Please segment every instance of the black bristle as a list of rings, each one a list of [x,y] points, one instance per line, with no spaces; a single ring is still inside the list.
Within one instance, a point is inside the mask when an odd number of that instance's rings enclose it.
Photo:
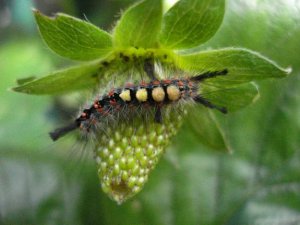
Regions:
[[[228,74],[228,70],[226,69],[219,71],[209,71],[193,77],[191,77],[192,82],[193,81],[198,81],[198,82],[202,81],[206,79],[214,78],[218,76],[228,75],[226,74]]]
[[[162,123],[162,115],[161,108],[159,107],[157,107],[155,113],[155,118],[154,119],[156,123]]]
[[[78,129],[78,123],[73,123],[69,125],[64,127],[60,128],[57,129],[52,132],[49,133],[50,136],[53,141],[59,140],[58,139],[71,131],[76,129],[77,127]]]
[[[150,59],[145,60],[144,65],[144,70],[149,78],[152,80],[156,80],[154,69],[154,60],[150,58]]]
[[[206,99],[200,96],[197,96],[193,98],[196,102],[201,104],[209,108],[218,110],[219,111],[223,113],[223,114],[227,114],[227,112],[228,112],[226,107],[218,106],[212,103]]]
[[[217,109],[224,114],[227,114],[228,112],[228,111],[226,107],[218,107]]]

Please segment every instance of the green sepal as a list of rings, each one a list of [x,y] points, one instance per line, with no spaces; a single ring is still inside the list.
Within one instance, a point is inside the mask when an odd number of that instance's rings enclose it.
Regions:
[[[218,122],[214,113],[211,109],[207,109],[202,106],[194,106],[194,108],[190,110],[186,118],[185,125],[188,126],[189,131],[195,134],[198,141],[207,146],[215,150],[220,151],[231,152],[231,149],[227,141],[223,130]]]
[[[161,28],[162,12],[162,0],[144,0],[132,6],[126,11],[124,13],[114,29],[114,44],[116,48],[136,47],[149,48],[157,46],[157,41],[159,32]]]
[[[97,62],[87,64],[73,67],[72,67],[54,72],[47,75],[41,78],[36,79],[25,83],[16,87],[12,88],[13,91],[20,92],[28,94],[37,95],[56,95],[65,93],[94,87],[96,85],[101,68],[100,64],[101,63]]]
[[[216,85],[222,85],[222,87],[245,83],[247,82],[269,78],[285,78],[291,71],[291,69],[285,69],[279,66],[274,62],[258,53],[247,49],[235,48],[224,48],[224,49],[204,51],[192,54],[178,55],[176,62],[177,66],[181,69],[189,72],[200,73],[206,71],[214,71],[227,69],[229,73],[225,76],[220,76],[213,79],[207,79],[205,83]]]
[[[38,11],[34,9],[34,15],[40,32],[43,39],[49,47],[52,50],[59,55],[73,60],[77,60],[86,61],[98,59],[102,58],[109,54],[112,50],[112,39],[110,34],[100,29],[94,25],[90,23],[70,16],[65,14],[59,13],[53,18],[50,18],[42,14]]]
[[[233,112],[245,107],[255,102],[259,97],[259,93],[257,85],[253,83],[247,83],[239,85],[221,88],[219,87],[203,83],[201,86],[200,92],[201,96],[213,103],[215,105],[226,108],[228,112]]]
[[[174,5],[163,17],[162,30],[160,37],[160,43],[165,47],[173,49],[186,49],[196,47],[208,40],[215,34],[219,27],[223,19],[225,8],[225,0],[213,0],[209,1],[195,0],[181,0]]]

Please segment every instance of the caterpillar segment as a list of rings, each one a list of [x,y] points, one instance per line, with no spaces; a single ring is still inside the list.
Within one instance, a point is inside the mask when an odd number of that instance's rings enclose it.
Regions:
[[[203,80],[225,75],[228,73],[227,69],[220,71],[207,72],[190,78],[169,79],[157,80],[159,79],[154,79],[149,82],[142,81],[140,84],[136,85],[129,83],[125,84],[124,87],[111,89],[111,90],[107,95],[103,95],[100,99],[95,100],[93,104],[88,108],[84,109],[79,117],[70,125],[57,129],[50,133],[50,137],[55,141],[69,132],[78,128],[87,132],[88,132],[99,122],[108,116],[112,116],[121,110],[130,108],[126,112],[130,113],[130,110],[134,110],[138,108],[143,108],[147,109],[151,108],[155,108],[154,121],[160,123],[163,121],[161,109],[172,104],[176,104],[180,101],[186,102],[190,101],[201,104],[209,108],[215,109],[225,114],[227,111],[226,107],[216,105],[204,98],[199,93],[199,83],[203,81]],[[149,74],[153,74],[151,68]]]

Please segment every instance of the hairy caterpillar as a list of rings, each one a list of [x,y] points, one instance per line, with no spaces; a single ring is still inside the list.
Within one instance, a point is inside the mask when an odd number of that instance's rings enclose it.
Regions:
[[[96,129],[98,124],[105,118],[112,117],[118,112],[123,111],[130,114],[130,113],[138,108],[155,109],[154,121],[158,123],[162,122],[162,116],[161,109],[169,105],[176,104],[181,101],[186,102],[191,102],[199,103],[210,108],[216,109],[223,113],[227,113],[227,109],[225,107],[216,105],[204,98],[199,93],[199,83],[203,80],[219,76],[226,75],[228,72],[227,68],[221,71],[209,71],[193,77],[175,79],[167,79],[159,80],[154,77],[150,66],[150,69],[145,68],[145,70],[152,80],[149,82],[142,81],[137,85],[130,83],[125,84],[124,87],[114,88],[107,94],[96,100],[94,102],[89,108],[84,109],[79,117],[72,123],[65,127],[59,128],[52,132],[50,132],[50,136],[54,142],[55,141],[69,132],[78,128],[84,132],[89,132]]]

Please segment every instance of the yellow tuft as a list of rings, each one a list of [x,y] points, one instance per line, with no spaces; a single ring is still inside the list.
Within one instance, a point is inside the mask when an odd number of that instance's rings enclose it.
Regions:
[[[123,101],[131,101],[130,90],[123,90],[119,96]]]
[[[165,97],[165,93],[162,87],[157,87],[153,89],[152,92],[152,96],[154,100],[154,101],[158,102],[162,102],[163,101]]]
[[[136,97],[139,102],[143,102],[147,101],[148,98],[147,94],[147,90],[143,88],[138,90],[137,89],[136,96]]]
[[[175,85],[171,85],[167,87],[167,91],[168,97],[169,100],[174,101],[178,100],[180,97],[180,90]]]

